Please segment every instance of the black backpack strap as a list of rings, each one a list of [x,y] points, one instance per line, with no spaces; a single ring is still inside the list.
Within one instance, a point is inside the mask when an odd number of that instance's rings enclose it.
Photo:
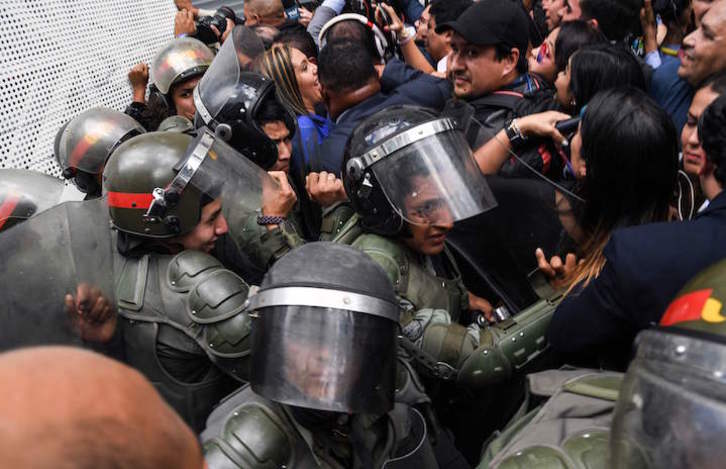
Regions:
[[[515,111],[518,104],[525,97],[522,93],[514,91],[497,91],[476,100],[475,104],[477,107],[482,105],[509,109],[511,111]]]

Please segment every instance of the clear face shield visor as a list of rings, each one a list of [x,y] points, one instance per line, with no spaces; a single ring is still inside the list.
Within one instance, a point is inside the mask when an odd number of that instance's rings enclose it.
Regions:
[[[58,179],[38,172],[16,169],[5,169],[0,171],[0,230],[6,229],[15,224],[32,216],[40,213],[60,203],[64,193],[64,183]]]
[[[0,331],[0,351],[26,346],[58,344],[64,345],[87,346],[90,342],[83,342],[77,319],[84,314],[95,315],[102,301],[109,309],[116,306],[113,271],[113,247],[106,200],[101,199],[81,202],[68,202],[55,206],[0,234],[0,255],[3,260],[0,264],[0,318],[4,324]],[[86,334],[98,324],[91,321],[82,329]]]
[[[259,100],[258,94],[263,87],[251,83],[247,86],[240,82],[241,72],[250,68],[250,61],[263,52],[263,48],[255,43],[255,40],[259,41],[255,33],[243,26],[236,26],[231,37],[235,39],[225,41],[210,66],[194,91],[194,99],[197,112],[205,124],[209,125],[218,115],[230,99],[235,99],[246,103],[245,109],[249,111],[251,107],[248,103],[253,103]]]
[[[635,359],[631,362],[621,388],[613,419],[611,434],[611,462],[614,467],[721,467],[726,456],[726,447],[713,443],[726,429],[726,409],[724,364],[726,360],[726,343],[713,341],[704,334],[667,333],[661,330],[642,331],[636,341],[638,349]]]
[[[369,168],[375,176],[390,204],[399,215],[409,223],[417,225],[447,225],[479,214],[494,207],[496,203],[485,179],[478,168],[463,134],[452,119],[444,118],[423,123],[393,136],[359,157],[351,159],[348,164],[348,172],[354,176],[365,173]]]
[[[223,212],[231,228],[243,225],[243,218],[261,208],[266,197],[275,197],[280,185],[263,170],[231,147],[207,128],[198,129],[198,136],[192,141],[187,149],[187,154],[175,168],[177,175],[166,188],[154,188],[153,199],[145,215],[147,222],[162,222],[168,211],[180,201],[182,192],[190,185],[213,200],[221,199]]]
[[[397,304],[355,293],[320,288],[288,287],[261,291],[250,299],[250,309],[253,310],[251,386],[255,392],[274,401],[302,408],[351,413],[386,413],[393,405],[396,348]]]

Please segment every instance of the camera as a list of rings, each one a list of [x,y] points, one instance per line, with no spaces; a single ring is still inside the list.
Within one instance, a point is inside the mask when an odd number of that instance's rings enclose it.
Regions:
[[[224,33],[227,27],[227,19],[231,20],[236,24],[241,24],[242,22],[236,15],[234,11],[229,7],[223,6],[216,11],[214,16],[207,16],[201,17],[197,20],[196,25],[197,30],[195,37],[206,44],[213,44],[219,42],[220,38],[211,27],[214,26],[219,32],[220,37]]]

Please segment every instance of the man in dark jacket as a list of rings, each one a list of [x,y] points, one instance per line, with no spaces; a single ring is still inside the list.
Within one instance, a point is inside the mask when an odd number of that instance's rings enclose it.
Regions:
[[[709,206],[692,221],[650,224],[631,227],[616,231],[604,249],[606,264],[599,276],[579,293],[573,293],[565,299],[554,313],[548,334],[552,348],[578,361],[597,359],[609,366],[624,367],[629,357],[633,340],[638,332],[658,323],[668,304],[683,285],[698,272],[726,256],[726,194],[723,190],[726,179],[726,97],[720,97],[704,112],[699,131],[708,159],[700,177],[702,189],[711,202]]]
[[[329,114],[335,125],[328,136],[321,144],[319,161],[311,162],[312,172],[326,171],[340,176],[345,146],[353,130],[359,122],[378,111],[395,105],[406,104],[418,105],[441,110],[451,95],[451,87],[448,81],[415,71],[398,60],[388,62],[380,78],[376,70],[373,59],[367,51],[357,42],[341,40],[326,44],[319,57],[318,75],[324,98]]]
[[[529,23],[525,13],[515,2],[502,2],[498,0],[483,0],[474,4],[462,13],[457,20],[440,24],[436,29],[438,33],[453,29],[451,41],[452,54],[449,58],[449,71],[452,75],[454,95],[459,99],[464,100],[474,108],[474,116],[483,129],[475,146],[479,146],[491,138],[511,120],[527,113],[524,109],[525,97],[547,92],[541,82],[528,72],[526,56],[529,44]],[[526,150],[525,160],[538,171],[548,173],[553,158],[550,152],[539,151],[538,144]],[[502,172],[508,175],[531,176],[530,172],[523,169],[520,164],[505,165]]]

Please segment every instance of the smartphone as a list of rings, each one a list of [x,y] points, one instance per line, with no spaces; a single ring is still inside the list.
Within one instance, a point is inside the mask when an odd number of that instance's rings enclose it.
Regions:
[[[295,0],[281,0],[285,11],[286,16],[289,20],[296,21],[300,18],[298,6]]]

